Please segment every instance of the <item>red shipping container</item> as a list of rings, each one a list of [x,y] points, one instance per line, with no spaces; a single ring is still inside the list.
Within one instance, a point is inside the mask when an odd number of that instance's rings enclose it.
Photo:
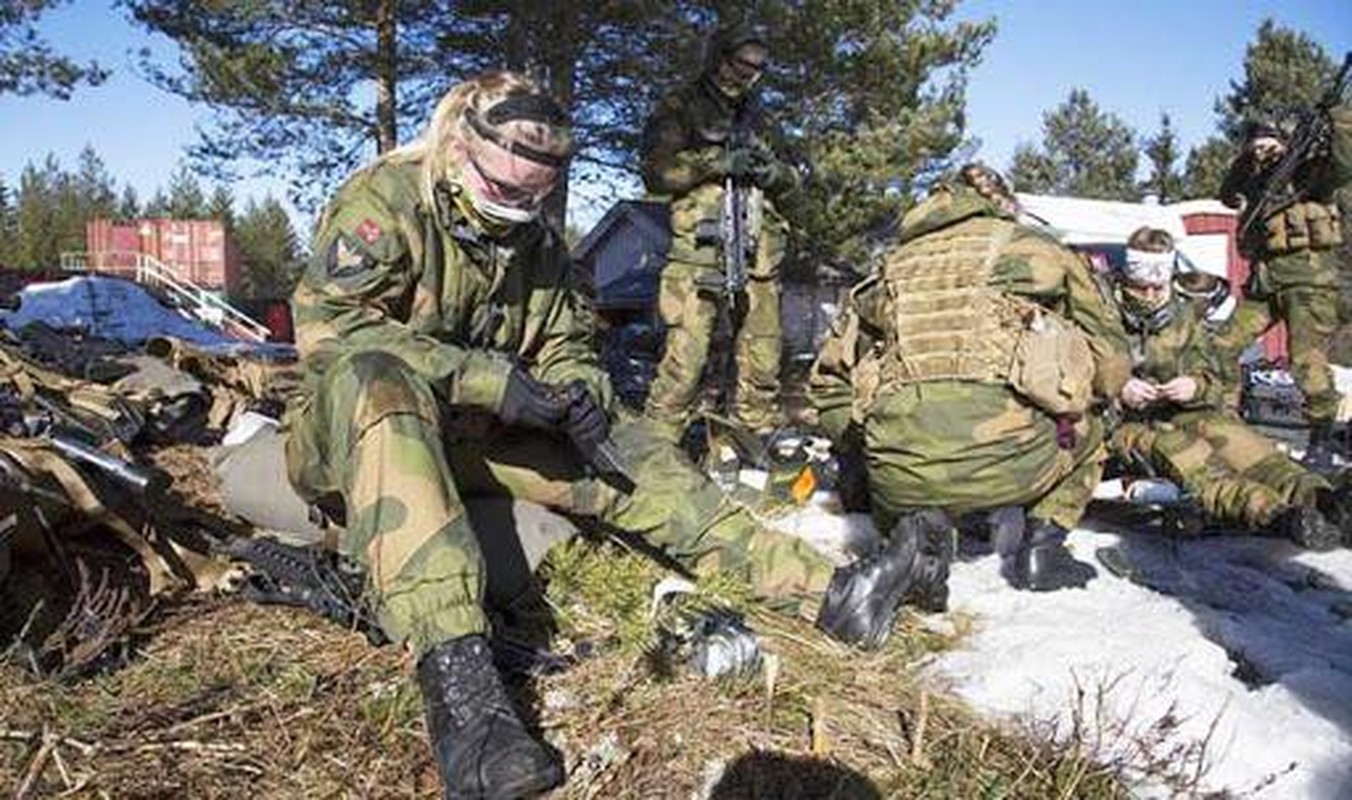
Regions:
[[[243,272],[243,264],[237,247],[227,235],[221,222],[213,220],[144,219],[117,223],[106,220],[92,220],[87,225],[87,246],[90,268],[113,273],[129,272],[135,269],[135,254],[142,253],[154,257],[180,278],[208,290],[229,292],[239,286]]]

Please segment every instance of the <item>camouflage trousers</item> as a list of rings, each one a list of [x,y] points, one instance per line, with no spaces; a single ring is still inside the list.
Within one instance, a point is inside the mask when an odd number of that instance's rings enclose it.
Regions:
[[[723,279],[718,244],[696,241],[694,226],[674,229],[670,259],[660,280],[658,307],[666,332],[665,346],[648,397],[645,413],[672,439],[678,438],[699,401],[705,371],[725,296],[720,290]],[[778,216],[767,213],[754,263],[749,264],[745,292],[736,305],[730,341],[718,346],[732,348],[733,397],[729,399],[728,414],[754,431],[767,431],[779,423],[780,370],[783,345],[778,268],[784,252],[784,236]]]
[[[1262,528],[1289,505],[1313,505],[1315,490],[1329,487],[1324,479],[1299,465],[1275,447],[1273,442],[1230,413],[1213,411],[1181,412],[1167,421],[1137,421],[1124,423],[1113,434],[1110,445],[1112,452],[1127,461],[1143,459],[1162,476],[1178,484],[1198,502],[1205,512],[1222,524],[1236,524],[1252,529]]]
[[[1277,258],[1264,268],[1271,274],[1261,296],[1244,300],[1226,326],[1217,333],[1216,342],[1227,386],[1237,386],[1239,375],[1238,358],[1248,346],[1278,321],[1286,322],[1288,336],[1288,355],[1292,376],[1306,398],[1306,413],[1311,422],[1333,421],[1341,401],[1330,367],[1329,351],[1341,324],[1338,272],[1329,261],[1337,257],[1333,251],[1295,253]]]
[[[1025,403],[1006,387],[960,382],[933,382],[894,387],[870,409],[864,432],[870,496],[878,529],[888,531],[902,509],[939,506],[954,516],[1015,505],[1025,507],[1030,516],[1055,522],[1070,530],[1078,524],[1101,477],[1105,454],[1102,422],[1088,414],[1073,425],[1073,442],[1058,443],[1057,421]]]
[[[568,514],[591,517],[615,529],[639,535],[697,574],[731,572],[745,577],[756,593],[807,614],[834,572],[832,565],[801,541],[761,527],[641,419],[623,419],[612,429],[615,442],[630,460],[638,488],[628,496],[587,475],[566,440],[543,432],[495,426],[487,438],[455,438],[456,419],[438,400],[428,381],[395,356],[372,350],[342,357],[308,387],[307,399],[288,416],[287,459],[291,482],[310,501],[341,496],[347,522],[339,548],[368,568],[370,588],[382,625],[393,640],[406,641],[419,653],[449,639],[486,630],[483,563],[476,537],[494,533],[472,530],[461,498],[472,496],[503,496],[532,501]]]

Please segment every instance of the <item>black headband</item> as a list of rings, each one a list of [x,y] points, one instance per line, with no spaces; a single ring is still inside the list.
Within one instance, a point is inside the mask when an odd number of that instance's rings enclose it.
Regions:
[[[562,169],[567,163],[569,156],[545,152],[508,138],[499,131],[497,127],[511,121],[531,121],[564,128],[569,124],[567,116],[557,103],[546,95],[536,94],[517,94],[509,96],[486,110],[482,117],[472,109],[466,109],[465,117],[476,134],[515,155],[540,164]]]

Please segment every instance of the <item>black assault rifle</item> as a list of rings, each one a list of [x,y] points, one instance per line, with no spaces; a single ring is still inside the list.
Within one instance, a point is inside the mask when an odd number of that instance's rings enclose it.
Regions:
[[[1266,174],[1261,176],[1252,200],[1247,202],[1241,217],[1237,240],[1242,243],[1248,242],[1255,226],[1276,212],[1301,200],[1303,191],[1291,186],[1299,168],[1327,143],[1331,134],[1331,124],[1328,112],[1341,101],[1352,65],[1352,52],[1348,52],[1332,83],[1312,108],[1304,110],[1281,158]]]
[[[758,247],[758,232],[752,223],[750,196],[753,184],[749,176],[728,174],[724,179],[724,190],[718,222],[717,242],[720,248],[722,267],[721,281],[700,282],[700,288],[719,295],[718,326],[729,333],[728,348],[719,374],[724,412],[731,415],[736,379],[736,362],[733,337],[740,315],[744,312],[748,257],[754,258]],[[745,125],[735,125],[724,140],[725,154],[730,162],[735,154],[753,147],[752,134]]]

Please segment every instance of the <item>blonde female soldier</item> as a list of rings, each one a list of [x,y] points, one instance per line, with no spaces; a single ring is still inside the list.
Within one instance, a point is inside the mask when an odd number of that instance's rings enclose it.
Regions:
[[[499,71],[457,85],[442,99],[421,139],[379,158],[349,178],[325,211],[294,303],[306,390],[288,414],[290,480],[305,498],[346,521],[339,548],[366,566],[370,596],[385,633],[415,650],[429,733],[448,797],[520,797],[548,789],[564,779],[558,757],[530,734],[507,699],[487,646],[483,562],[477,540],[511,532],[472,530],[461,499],[475,494],[522,498],[641,536],[695,572],[730,571],[746,577],[758,594],[788,602],[808,614],[834,574],[831,565],[798,541],[760,527],[639,419],[615,418],[608,379],[599,367],[568,282],[569,258],[562,236],[539,219],[540,204],[565,176],[572,145],[569,121],[553,100],[522,76]],[[903,572],[879,555],[841,577],[856,602],[848,612],[874,626],[890,624],[899,595],[892,583]],[[625,492],[589,475],[580,455],[610,442],[629,459],[635,486]]]

